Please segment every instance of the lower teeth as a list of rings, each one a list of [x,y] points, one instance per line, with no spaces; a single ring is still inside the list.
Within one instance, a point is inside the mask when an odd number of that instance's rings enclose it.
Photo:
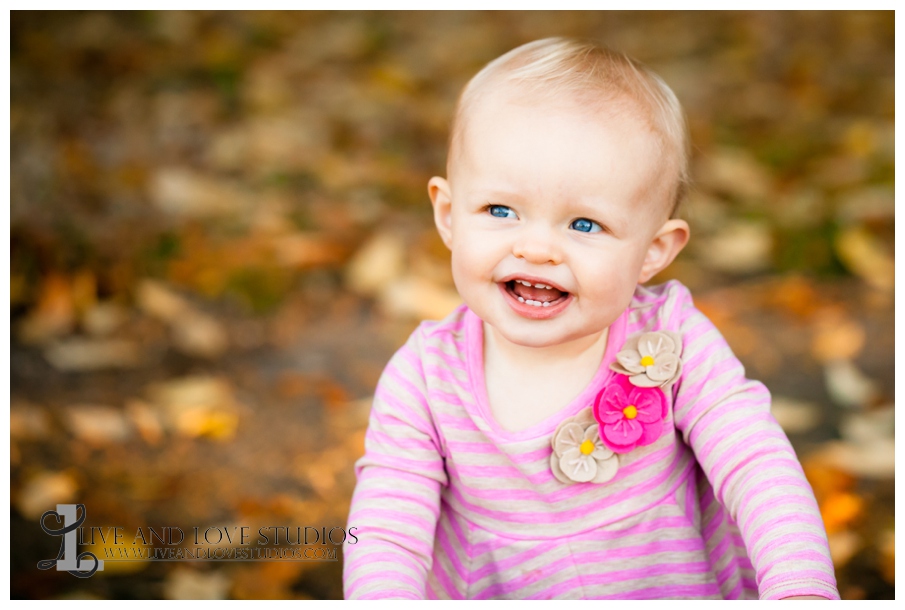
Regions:
[[[520,302],[525,303],[532,306],[539,307],[549,307],[551,303],[547,302],[542,302],[531,300],[526,300],[522,297],[517,297]]]

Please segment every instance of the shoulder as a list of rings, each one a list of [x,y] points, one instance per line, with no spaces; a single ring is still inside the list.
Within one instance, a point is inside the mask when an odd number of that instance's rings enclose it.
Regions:
[[[629,325],[641,327],[645,330],[658,330],[665,329],[676,330],[682,325],[688,314],[694,307],[689,289],[677,280],[671,280],[662,284],[650,286],[637,286],[629,306]]]
[[[643,285],[637,286],[632,298],[632,307],[639,308],[661,307],[671,301],[682,300],[691,300],[691,294],[688,288],[683,284],[677,280],[670,280],[665,283],[651,286]]]
[[[418,367],[423,375],[423,363],[435,361],[440,356],[442,361],[451,362],[464,360],[465,330],[469,315],[474,316],[463,303],[443,319],[438,321],[423,321],[411,334],[406,342],[396,353],[391,364],[406,361],[411,364],[419,363]]]
[[[467,315],[469,310],[464,303],[455,309],[443,319],[438,321],[425,321],[421,323],[414,334],[419,336],[422,341],[430,342],[441,341],[451,338],[458,338],[463,336]]]

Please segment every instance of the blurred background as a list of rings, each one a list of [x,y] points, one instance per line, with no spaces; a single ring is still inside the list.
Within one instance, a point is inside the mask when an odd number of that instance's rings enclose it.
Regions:
[[[821,505],[843,598],[894,598],[894,12],[488,12],[13,12],[11,16],[10,355],[11,597],[15,598],[340,598],[341,562],[112,562],[89,580],[35,568],[38,561],[56,556],[60,541],[41,532],[38,517],[58,503],[85,503],[89,526],[180,526],[344,526],[374,386],[388,358],[422,319],[440,319],[458,303],[448,268],[448,255],[432,225],[426,181],[444,171],[447,128],[457,93],[487,61],[524,42],[552,35],[590,37],[636,57],[663,76],[686,106],[694,147],[694,189],[683,213],[692,225],[692,243],[658,281],[676,277],[691,288],[698,306],[717,324],[752,376],[763,380],[774,394],[774,414],[790,435]]]

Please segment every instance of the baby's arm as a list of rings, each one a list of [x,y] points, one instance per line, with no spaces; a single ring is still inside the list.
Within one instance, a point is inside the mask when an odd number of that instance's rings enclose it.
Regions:
[[[352,500],[348,525],[359,539],[357,543],[344,545],[344,591],[346,599],[424,599],[427,576],[432,564],[433,541],[439,512],[440,488],[447,483],[443,460],[438,449],[439,440],[429,413],[422,371],[416,348],[420,331],[416,331],[408,343],[394,355],[378,383],[366,438],[366,454],[356,465],[358,481]]]
[[[826,600],[827,598],[822,596],[812,595],[793,595],[795,596],[783,597],[782,599],[787,600],[785,599],[792,600]]]
[[[813,595],[838,600],[838,595],[824,527],[813,493],[787,437],[770,413],[770,394],[763,384],[745,379],[743,368],[713,324],[693,306],[687,290],[683,288],[677,304],[681,309],[681,330],[684,344],[682,377],[678,385],[674,413],[677,427],[693,450],[719,500],[739,526],[753,565],[761,598],[774,599]]]

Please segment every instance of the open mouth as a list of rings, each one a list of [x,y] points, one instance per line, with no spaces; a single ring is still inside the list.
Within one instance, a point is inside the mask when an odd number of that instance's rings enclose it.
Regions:
[[[530,281],[522,279],[515,279],[505,282],[505,291],[519,302],[532,307],[541,308],[547,308],[555,306],[565,301],[569,297],[569,293],[549,285]]]

